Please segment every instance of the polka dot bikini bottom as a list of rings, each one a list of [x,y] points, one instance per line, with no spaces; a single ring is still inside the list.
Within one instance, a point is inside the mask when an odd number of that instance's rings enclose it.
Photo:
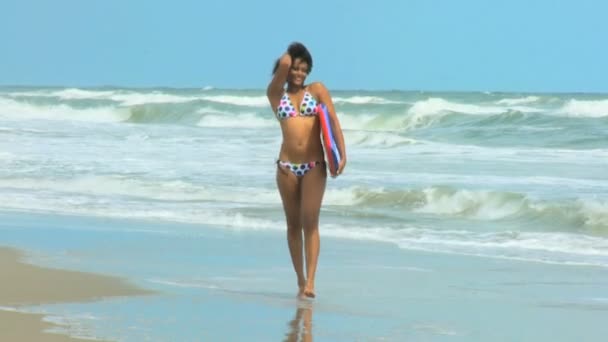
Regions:
[[[277,164],[281,167],[288,169],[297,176],[300,177],[304,176],[306,173],[316,166],[321,164],[324,162],[320,161],[316,161],[305,163],[293,163],[286,161],[277,160]]]

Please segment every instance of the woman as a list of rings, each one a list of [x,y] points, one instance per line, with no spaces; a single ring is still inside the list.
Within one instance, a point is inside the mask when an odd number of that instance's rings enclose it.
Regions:
[[[331,122],[335,133],[340,154],[342,158],[335,176],[341,174],[346,164],[346,153],[343,135],[330,94],[322,83],[317,82],[306,85],[305,81],[312,68],[312,58],[305,46],[299,43],[293,43],[277,61],[273,71],[273,77],[267,88],[267,96],[271,106],[280,124],[283,140],[277,162],[276,180],[282,201],[287,225],[287,240],[299,288],[298,296],[315,297],[314,284],[320,245],[318,225],[320,208],[325,189],[327,175],[321,138],[320,124],[317,111],[317,103],[324,103],[329,109]],[[306,264],[306,276],[304,272],[302,231],[304,235],[304,252]]]

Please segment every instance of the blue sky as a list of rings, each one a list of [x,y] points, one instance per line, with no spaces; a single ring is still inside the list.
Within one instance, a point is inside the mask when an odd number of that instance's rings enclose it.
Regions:
[[[315,66],[309,80],[321,80],[331,89],[371,89],[474,91],[608,92],[608,1],[600,0],[459,0],[366,1],[324,0],[293,1],[285,0],[146,1],[112,0],[3,0],[0,4],[0,34],[2,38],[0,57],[0,84],[9,85],[117,86],[146,87],[156,86],[179,87],[264,88],[268,81],[273,61],[291,41],[302,41],[312,51]]]

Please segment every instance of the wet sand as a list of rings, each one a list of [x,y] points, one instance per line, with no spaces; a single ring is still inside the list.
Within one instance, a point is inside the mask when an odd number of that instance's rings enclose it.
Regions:
[[[74,302],[86,302],[109,297],[143,295],[152,293],[132,285],[120,278],[89,273],[40,267],[23,262],[23,254],[13,248],[0,247],[0,306],[4,308],[0,312],[0,341],[18,341],[63,342],[86,341],[59,334],[44,332],[55,325],[43,321],[43,315],[25,313],[19,312],[21,307],[55,303]]]

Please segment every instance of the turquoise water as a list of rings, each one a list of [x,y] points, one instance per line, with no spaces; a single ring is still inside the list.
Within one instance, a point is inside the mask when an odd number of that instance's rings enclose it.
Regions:
[[[608,94],[572,94],[457,93],[333,91],[333,97],[345,133],[349,162],[343,176],[329,180],[320,222],[323,242],[320,264],[319,299],[315,304],[313,320],[315,340],[436,340],[520,340],[507,321],[527,316],[523,340],[547,339],[546,331],[554,329],[549,318],[574,321],[561,336],[587,336],[593,341],[604,329],[594,317],[606,314],[608,246]],[[293,277],[284,243],[283,213],[274,181],[275,161],[280,143],[280,131],[262,90],[180,89],[148,89],[0,88],[0,211],[6,217],[0,242],[27,249],[35,261],[128,276],[144,286],[158,288],[174,296],[47,308],[52,312],[65,309],[64,317],[79,317],[77,313],[90,310],[101,319],[85,319],[98,336],[126,336],[124,340],[196,340],[198,326],[208,328],[209,338],[229,332],[225,317],[199,307],[198,302],[212,301],[211,307],[262,311],[258,319],[269,321],[267,336],[260,321],[257,340],[280,340],[297,311],[291,297]],[[138,314],[123,313],[125,326],[109,319],[111,311],[132,310]],[[384,281],[381,294],[369,293],[375,285],[365,275]],[[275,248],[252,248],[253,255],[244,255],[250,241]],[[163,321],[167,310],[178,316],[175,321]],[[148,323],[162,320],[164,329]]]

